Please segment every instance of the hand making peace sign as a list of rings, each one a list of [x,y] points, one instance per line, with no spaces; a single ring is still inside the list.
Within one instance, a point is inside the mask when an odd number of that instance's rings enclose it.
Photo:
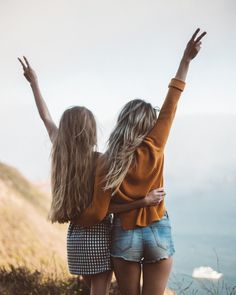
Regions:
[[[194,33],[191,38],[187,44],[187,45],[184,52],[183,59],[189,62],[196,57],[201,48],[201,40],[206,34],[206,32],[204,32],[197,37],[197,36],[200,31],[199,27]]]
[[[31,83],[29,84],[35,83],[33,82],[37,82],[37,76],[35,72],[30,65],[26,57],[24,55],[23,57],[24,61],[22,61],[19,57],[18,59],[20,62],[23,68],[25,78]]]

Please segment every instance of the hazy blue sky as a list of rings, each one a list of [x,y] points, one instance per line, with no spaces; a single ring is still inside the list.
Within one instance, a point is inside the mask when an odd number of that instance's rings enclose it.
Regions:
[[[0,66],[0,160],[16,166],[33,179],[44,178],[48,169],[48,159],[50,144],[38,116],[29,86],[23,78],[21,68],[16,58],[24,54],[28,57],[38,74],[41,88],[53,117],[57,123],[64,109],[72,105],[85,105],[93,111],[101,125],[113,120],[125,102],[136,97],[147,99],[155,105],[161,105],[170,79],[175,73],[186,42],[198,26],[209,33],[203,41],[203,46],[198,58],[192,63],[187,81],[187,87],[178,110],[178,115],[212,113],[236,114],[235,90],[236,64],[236,2],[232,0],[197,1],[191,0],[168,1],[140,0],[83,0],[64,0],[36,1],[28,0],[14,1],[10,0],[6,1],[0,0],[0,29],[1,43]],[[104,126],[108,129],[112,126]]]

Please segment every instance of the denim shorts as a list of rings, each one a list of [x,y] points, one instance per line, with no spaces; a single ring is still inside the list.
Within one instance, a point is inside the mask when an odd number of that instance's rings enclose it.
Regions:
[[[171,231],[171,226],[168,214],[166,212],[161,220],[155,222],[145,227],[138,227],[134,229],[130,230],[125,230],[122,228],[120,219],[117,217],[114,218],[112,232],[112,237],[111,256],[113,257],[122,258],[128,261],[138,262],[143,263],[153,263],[159,261],[159,260],[168,258],[173,255],[175,251]]]

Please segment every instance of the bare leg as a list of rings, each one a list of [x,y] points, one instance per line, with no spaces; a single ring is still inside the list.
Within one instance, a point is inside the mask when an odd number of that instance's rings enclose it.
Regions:
[[[165,290],[171,269],[173,260],[171,256],[170,258],[166,259],[163,259],[155,263],[147,263],[143,265],[143,284],[142,295],[163,295]]]
[[[140,284],[141,268],[141,264],[137,262],[133,262],[127,261],[121,258],[116,258],[112,258],[113,261],[115,274],[117,281],[119,289],[122,295],[140,295]]]
[[[91,285],[91,275],[84,275],[82,276],[85,283],[88,288],[90,289]]]
[[[106,295],[110,295],[109,294],[111,283],[113,272],[114,271],[110,271],[107,277],[107,284],[106,291]]]
[[[111,283],[112,273],[112,271],[108,271],[102,273],[91,275],[83,275],[83,278],[86,284],[90,290],[90,295],[94,295],[98,294],[105,295],[109,295],[109,291]]]
[[[109,295],[109,291],[111,282],[112,275],[112,271],[108,271],[106,272],[93,275],[89,276],[91,277],[91,282],[90,295]]]

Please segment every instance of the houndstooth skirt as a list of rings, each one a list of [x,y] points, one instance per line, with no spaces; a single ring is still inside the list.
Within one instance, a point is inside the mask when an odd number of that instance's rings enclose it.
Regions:
[[[88,275],[100,273],[111,270],[112,268],[110,255],[111,237],[111,219],[112,218],[108,217],[98,224],[90,227],[84,227],[75,225],[70,222],[67,235],[67,257],[69,270],[71,274],[80,275]]]

